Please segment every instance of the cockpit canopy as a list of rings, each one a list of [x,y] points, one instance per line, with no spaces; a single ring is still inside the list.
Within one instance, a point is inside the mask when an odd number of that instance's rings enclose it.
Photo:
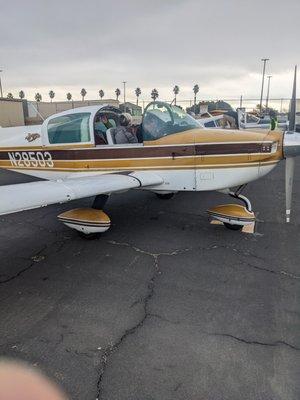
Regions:
[[[79,143],[83,145],[89,144],[100,145],[108,144],[107,133],[108,129],[113,128],[118,128],[120,124],[121,111],[113,106],[105,105],[101,106],[91,106],[72,109],[49,117],[43,122],[42,131],[45,144],[50,145]],[[203,128],[203,125],[189,115],[179,107],[156,101],[151,103],[146,107],[141,124],[129,126],[127,130],[137,137],[137,142],[149,141],[156,140],[165,136],[193,129]]]
[[[202,128],[202,125],[196,120],[179,107],[162,102],[151,102],[146,108],[144,114],[142,123],[143,137],[144,140],[155,140],[165,136],[184,131],[197,128]]]

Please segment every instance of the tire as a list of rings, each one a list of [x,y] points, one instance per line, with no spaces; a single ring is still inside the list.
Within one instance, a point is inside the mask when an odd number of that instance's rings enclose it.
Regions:
[[[239,231],[242,230],[243,226],[244,225],[231,224],[224,222],[224,225],[227,229],[235,231]]]
[[[101,234],[102,233],[94,233],[86,234],[82,232],[78,231],[77,230],[79,237],[80,237],[86,240],[95,240],[100,238]]]
[[[163,200],[167,200],[171,199],[174,195],[174,193],[164,193],[166,194],[159,193],[155,193],[158,198]]]

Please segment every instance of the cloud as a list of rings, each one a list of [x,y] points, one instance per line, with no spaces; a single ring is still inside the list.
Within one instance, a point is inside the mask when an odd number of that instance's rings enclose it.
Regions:
[[[300,10],[299,0],[271,1],[216,0],[212,2],[188,0],[184,1],[170,0],[131,0],[120,2],[69,0],[41,0],[37,2],[33,0],[8,2],[0,0],[3,18],[0,28],[0,66],[6,71],[2,74],[5,93],[9,91],[16,93],[21,89],[26,90],[27,95],[32,97],[37,90],[46,95],[51,88],[64,100],[66,91],[73,91],[73,96],[79,98],[80,88],[85,87],[88,92],[88,98],[94,98],[101,87],[112,98],[116,86],[121,88],[123,79],[128,81],[128,94],[133,97],[134,87],[142,87],[142,97],[148,99],[152,87],[158,88],[161,98],[171,98],[174,83],[181,87],[179,98],[191,98],[193,84],[199,83],[201,96],[213,98],[244,95],[251,97],[260,95],[261,56],[270,58],[267,71],[273,75],[271,95],[278,97],[288,97],[290,93],[293,65],[300,61],[298,51],[300,32],[298,21]]]

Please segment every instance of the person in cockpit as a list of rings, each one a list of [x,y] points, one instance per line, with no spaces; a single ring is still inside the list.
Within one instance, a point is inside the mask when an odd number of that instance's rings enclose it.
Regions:
[[[131,115],[127,113],[123,113],[122,115],[121,113],[119,120],[120,126],[117,127],[110,130],[111,133],[114,138],[114,142],[117,144],[121,144],[136,143],[138,142],[136,135],[134,135],[130,129],[132,123],[132,119]]]
[[[100,114],[97,119],[94,126],[95,136],[97,144],[100,143],[107,143],[106,132],[109,128],[115,128],[116,124],[114,120],[112,119],[108,119],[107,115],[103,114]]]
[[[161,135],[161,130],[159,124],[158,118],[156,116],[149,113],[145,118],[143,122],[144,133],[146,138],[148,138],[148,140],[154,140],[160,137]]]

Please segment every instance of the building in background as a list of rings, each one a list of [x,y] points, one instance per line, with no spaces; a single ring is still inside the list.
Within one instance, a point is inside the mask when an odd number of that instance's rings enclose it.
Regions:
[[[18,99],[14,99],[0,98],[0,127],[4,127],[19,126],[25,125],[25,118],[24,116],[26,112],[26,106],[22,100]]]
[[[0,127],[6,127],[41,124],[43,120],[52,115],[69,109],[92,105],[102,104],[106,104],[119,107],[119,101],[114,99],[98,100],[74,101],[48,102],[41,102],[13,99],[0,98]]]

